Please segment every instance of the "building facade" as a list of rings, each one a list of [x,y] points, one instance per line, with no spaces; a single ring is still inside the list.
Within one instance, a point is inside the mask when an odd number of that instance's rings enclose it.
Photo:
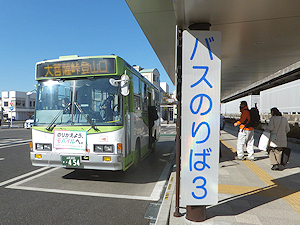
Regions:
[[[152,69],[145,69],[139,66],[133,66],[134,68],[146,78],[159,89],[160,89],[160,74],[158,70],[156,68]]]
[[[300,124],[300,79],[278,86],[262,91],[261,91],[259,95],[251,95],[247,96],[225,103],[221,103],[221,112],[225,117],[232,118],[239,118],[240,114],[239,105],[241,101],[247,101],[248,105],[248,108],[254,107],[256,103],[260,113],[261,121],[263,122],[267,121],[268,122],[271,116],[270,109],[276,106],[279,110],[287,119],[290,124]]]
[[[160,86],[164,91],[166,93],[169,95],[169,84],[168,86],[167,82],[160,82]]]
[[[15,91],[2,91],[1,94],[2,98],[1,105],[3,115],[3,119],[11,119],[11,118],[15,120],[25,120],[29,118],[34,114],[36,97],[36,93],[30,93]]]
[[[283,113],[286,114],[300,114],[300,79],[294,81],[280,85],[260,92],[260,99],[261,103],[260,110],[261,113],[269,113],[271,108],[276,107]]]

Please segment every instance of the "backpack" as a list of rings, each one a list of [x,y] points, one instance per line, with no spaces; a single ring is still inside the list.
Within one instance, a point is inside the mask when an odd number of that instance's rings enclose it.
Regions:
[[[260,119],[259,110],[255,107],[253,107],[249,110],[250,114],[250,122],[245,126],[248,127],[255,127],[259,125],[260,123]]]

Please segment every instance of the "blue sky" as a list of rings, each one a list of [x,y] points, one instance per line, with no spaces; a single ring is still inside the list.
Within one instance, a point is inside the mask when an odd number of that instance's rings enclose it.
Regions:
[[[35,63],[47,59],[55,59],[62,55],[77,55],[82,56],[105,55],[115,54],[123,58],[131,65],[139,65],[144,68],[157,68],[161,75],[161,81],[169,83],[170,91],[174,91],[174,87],[159,60],[126,3],[125,0],[56,0],[47,1],[33,0],[19,0],[5,1],[1,0],[0,5],[1,10],[0,17],[0,91],[31,91],[36,83],[35,78]]]

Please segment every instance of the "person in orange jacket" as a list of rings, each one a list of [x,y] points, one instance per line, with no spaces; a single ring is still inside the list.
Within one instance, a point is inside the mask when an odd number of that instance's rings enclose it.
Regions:
[[[240,104],[240,108],[241,116],[239,120],[235,124],[234,122],[234,126],[239,126],[239,130],[237,142],[237,154],[236,159],[239,160],[244,160],[244,151],[243,149],[245,145],[248,153],[247,159],[252,161],[255,159],[254,156],[254,151],[253,147],[254,143],[254,128],[249,125],[250,121],[250,113],[246,101],[242,101]]]

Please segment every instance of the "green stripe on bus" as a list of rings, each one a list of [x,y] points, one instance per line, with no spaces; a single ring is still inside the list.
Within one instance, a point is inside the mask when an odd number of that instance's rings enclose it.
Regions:
[[[90,129],[90,126],[72,126],[56,127],[51,131],[46,130],[46,127],[41,127],[33,126],[32,129],[33,129],[44,132],[49,133],[53,133],[55,129],[56,130],[64,130],[81,131],[87,131],[89,128],[90,130],[86,133],[91,134],[103,133],[115,131],[120,129],[124,127],[122,126],[97,126],[97,127],[99,131],[96,131],[92,128]]]

